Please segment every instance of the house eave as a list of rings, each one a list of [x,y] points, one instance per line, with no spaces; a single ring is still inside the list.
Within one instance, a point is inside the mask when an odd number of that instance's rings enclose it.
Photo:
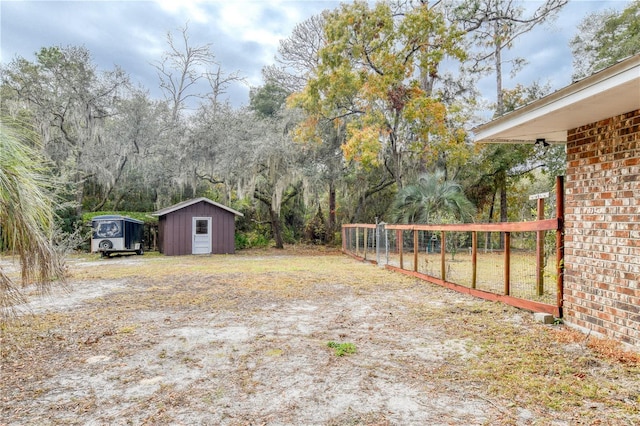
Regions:
[[[615,116],[639,109],[640,105],[640,55],[635,55],[592,75],[494,120],[473,129],[475,143],[530,143],[542,138],[548,143],[566,143],[569,130]]]

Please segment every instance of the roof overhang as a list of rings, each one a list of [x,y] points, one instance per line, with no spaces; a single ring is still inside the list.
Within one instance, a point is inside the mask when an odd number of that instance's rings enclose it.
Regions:
[[[618,115],[640,109],[640,55],[635,55],[616,64],[531,103],[514,111],[473,129],[476,143],[529,143],[543,138],[547,143],[566,143],[568,130]]]
[[[245,216],[241,213],[231,208],[218,203],[211,200],[205,197],[197,198],[181,202],[157,211],[151,214],[153,216],[162,216],[176,211],[200,202],[204,202],[222,209],[232,213],[237,216]]]

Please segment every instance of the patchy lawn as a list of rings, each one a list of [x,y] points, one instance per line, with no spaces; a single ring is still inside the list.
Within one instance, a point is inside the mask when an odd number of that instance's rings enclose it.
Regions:
[[[241,252],[234,256],[166,257],[152,254],[104,259],[94,256],[75,257],[70,261],[71,281],[70,291],[42,299],[30,294],[29,312],[2,327],[1,346],[0,425],[86,424],[355,425],[578,425],[631,425],[640,423],[640,366],[637,356],[562,327],[533,323],[531,313],[492,302],[483,301],[351,259],[336,252],[290,249]]]

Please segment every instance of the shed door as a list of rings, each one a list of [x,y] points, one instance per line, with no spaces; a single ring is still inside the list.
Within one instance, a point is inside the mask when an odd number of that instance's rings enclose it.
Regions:
[[[192,254],[211,254],[211,225],[212,217],[193,217],[192,222],[193,237]]]

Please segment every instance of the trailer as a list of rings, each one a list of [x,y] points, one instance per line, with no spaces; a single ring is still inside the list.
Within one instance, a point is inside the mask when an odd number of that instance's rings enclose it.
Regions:
[[[105,215],[101,216],[95,216],[92,220],[92,229],[91,252],[94,253],[100,252],[102,257],[108,257],[113,253],[121,253],[130,252],[139,255],[143,255],[143,230],[144,222],[128,217],[117,215]]]

